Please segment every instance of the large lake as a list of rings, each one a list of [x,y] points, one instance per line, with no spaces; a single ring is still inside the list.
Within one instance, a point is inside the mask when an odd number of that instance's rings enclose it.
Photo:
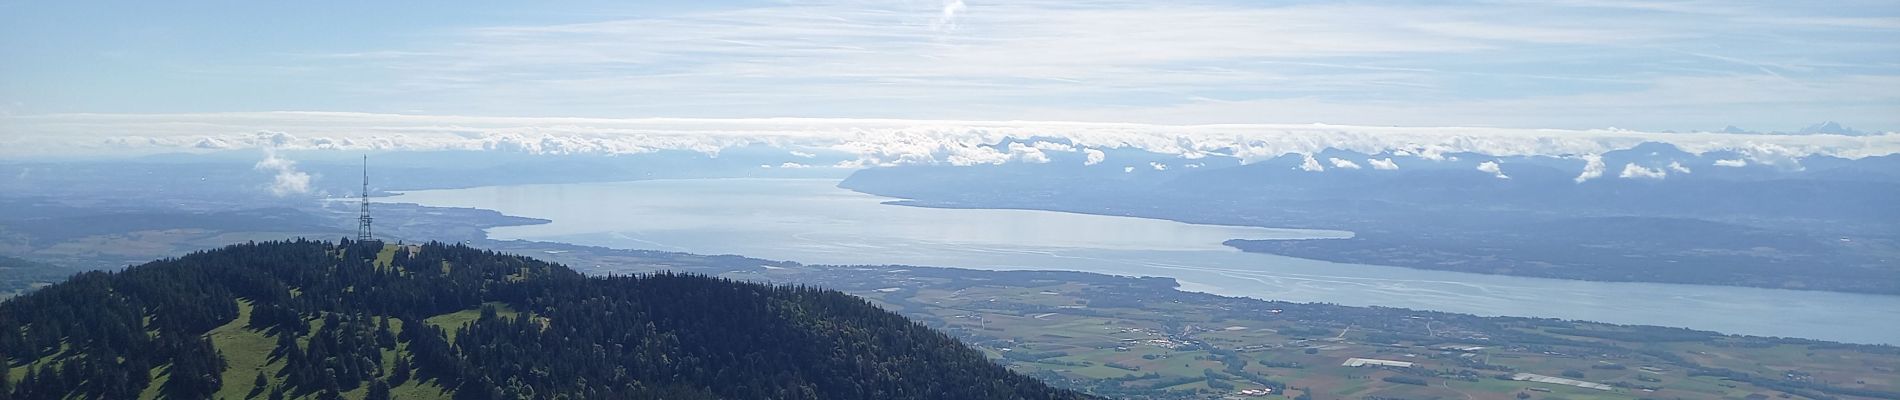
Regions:
[[[1412,308],[1487,315],[1529,316],[1682,327],[1744,334],[1799,337],[1851,342],[1900,344],[1900,296],[1890,296],[1697,285],[1593,282],[1487,275],[1326,262],[1236,251],[1219,243],[1233,238],[1323,240],[1351,235],[1345,232],[1200,225],[1150,219],[1022,210],[935,209],[881,204],[894,199],[838,189],[836,180],[765,179],[701,179],[486,187],[408,192],[382,201],[496,210],[509,215],[549,219],[552,223],[489,229],[490,238],[548,241],[607,247],[737,255],[818,264],[898,264],[990,269],[1044,269],[1177,278],[1185,290],[1277,300]]]

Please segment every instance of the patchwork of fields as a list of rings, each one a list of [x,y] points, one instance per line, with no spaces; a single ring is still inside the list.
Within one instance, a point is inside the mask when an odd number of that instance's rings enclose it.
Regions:
[[[1053,284],[1046,286],[979,286],[856,293],[888,306],[922,314],[1016,370],[1103,393],[1172,398],[1232,398],[1247,390],[1272,389],[1272,395],[1321,399],[1626,399],[1649,398],[1715,399],[1786,395],[1783,391],[1696,372],[1672,360],[1676,355],[1703,368],[1723,368],[1766,376],[1888,390],[1894,388],[1900,359],[1826,345],[1770,344],[1746,341],[1630,343],[1596,337],[1564,335],[1567,331],[1529,326],[1514,328],[1524,334],[1555,337],[1604,347],[1509,343],[1454,323],[1416,323],[1431,316],[1398,316],[1421,328],[1399,338],[1383,326],[1340,325],[1337,316],[1303,315],[1309,311],[1281,310],[1237,319],[1231,309],[1181,302],[1140,302],[1138,307],[1093,307],[1087,299],[1094,288],[1083,284]],[[1518,372],[1605,385],[1611,390],[1509,379]],[[1412,368],[1340,365],[1350,357],[1415,363]]]

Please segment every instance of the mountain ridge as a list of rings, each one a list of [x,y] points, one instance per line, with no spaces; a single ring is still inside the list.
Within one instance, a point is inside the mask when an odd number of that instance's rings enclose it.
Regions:
[[[431,244],[400,246],[371,242],[292,241],[241,244],[148,263],[118,272],[91,272],[0,304],[0,350],[13,367],[4,381],[13,398],[388,398],[392,391],[425,398],[1010,398],[1073,399],[1088,398],[1011,372],[944,334],[840,292],[801,286],[772,286],[699,276],[667,273],[589,278],[559,265],[457,245]],[[244,335],[259,346],[242,349],[222,335]]]

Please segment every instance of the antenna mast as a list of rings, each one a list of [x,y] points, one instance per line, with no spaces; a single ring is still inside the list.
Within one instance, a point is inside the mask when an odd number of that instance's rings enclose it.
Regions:
[[[363,186],[361,194],[361,209],[359,217],[359,227],[357,237],[357,241],[369,241],[373,239],[371,227],[372,218],[370,214],[370,203],[368,193],[367,156],[363,155]]]

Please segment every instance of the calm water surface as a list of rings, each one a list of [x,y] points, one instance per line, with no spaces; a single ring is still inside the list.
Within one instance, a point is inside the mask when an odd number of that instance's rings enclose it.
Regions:
[[[1199,225],[1160,220],[1040,211],[934,209],[880,204],[894,199],[837,189],[837,180],[753,179],[703,179],[599,183],[507,186],[409,192],[383,201],[497,210],[505,214],[553,220],[548,224],[489,229],[490,238],[548,241],[607,247],[737,255],[818,264],[904,264],[1002,270],[1013,269],[1069,270],[1133,276],[1164,276],[1178,279],[1185,290],[1268,299],[1364,306],[1374,305],[1479,314],[1563,318],[1619,323],[1676,326],[1744,334],[1799,337],[1852,342],[1900,344],[1900,296],[1889,296],[1696,285],[1592,282],[1488,275],[1326,262],[1236,251],[1219,243],[1233,238],[1321,240],[1351,236],[1348,232]]]

